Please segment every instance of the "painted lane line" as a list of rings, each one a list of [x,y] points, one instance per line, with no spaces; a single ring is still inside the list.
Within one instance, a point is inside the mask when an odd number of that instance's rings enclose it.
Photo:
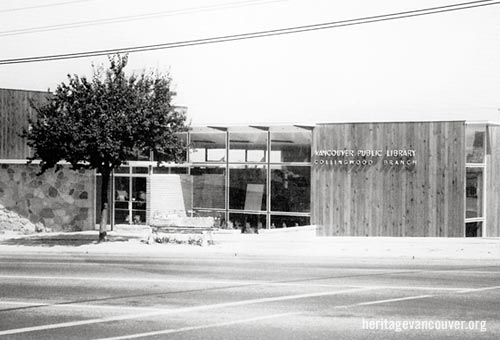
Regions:
[[[216,304],[187,307],[169,310],[163,310],[109,317],[52,324],[29,327],[0,331],[0,336],[5,335],[16,334],[54,329],[72,327],[92,324],[135,319],[179,313],[203,311],[207,310],[233,307],[272,302],[294,300],[299,299],[338,295],[371,290],[370,288],[355,288],[351,289],[314,293],[290,295],[236,301]]]
[[[57,276],[35,275],[0,275],[0,279],[12,279],[35,280],[52,280],[57,281],[61,280],[70,281],[91,281],[114,282],[126,282],[153,283],[202,283],[225,284],[245,284],[254,283],[260,281],[217,280],[177,279],[171,279],[151,278],[147,279],[143,278],[117,277],[100,277],[78,276]]]
[[[28,307],[38,307],[58,308],[91,309],[125,310],[138,311],[164,311],[169,309],[163,308],[147,307],[143,307],[123,305],[103,305],[85,304],[73,303],[64,301],[60,302],[54,301],[56,302],[28,301],[23,301],[1,300],[0,298],[0,305],[10,305]],[[351,285],[347,286],[343,285],[321,285],[322,287],[335,288],[360,288],[374,290],[382,290],[386,289],[393,290],[416,290],[447,291],[459,293],[464,293],[475,290],[471,288],[426,287],[414,286],[359,286]]]
[[[205,284],[247,285],[256,285],[302,287],[312,287],[341,288],[350,287],[359,288],[388,289],[428,290],[434,290],[457,291],[471,289],[464,287],[441,287],[419,286],[413,286],[361,285],[345,284],[311,283],[307,282],[303,283],[295,282],[278,282],[254,280],[209,280],[187,279],[174,279],[152,278],[139,278],[121,277],[117,278],[103,277],[62,276],[47,276],[25,275],[0,275],[0,279],[40,280],[67,281],[91,281],[114,282],[158,283],[182,283]]]
[[[484,291],[491,290],[500,289],[500,286],[489,286],[491,287],[473,288],[467,289],[457,292],[459,294],[468,293]]]
[[[430,297],[434,297],[434,295],[417,295],[419,296],[414,296],[399,298],[380,300],[371,301],[359,303],[349,306],[362,306],[380,304],[395,302],[411,300],[426,298]]]
[[[94,340],[120,340],[133,339],[151,336],[163,335],[168,334],[184,332],[212,328],[221,327],[239,324],[244,323],[254,322],[276,318],[280,318],[298,314],[294,312],[287,313],[275,314],[257,317],[237,320],[197,326],[184,327],[176,329],[168,329],[160,331],[149,332],[145,333],[140,333],[122,336],[96,339]]]
[[[143,311],[165,311],[171,309],[164,308],[144,307],[140,307],[121,305],[103,305],[81,304],[75,304],[63,302],[61,303],[56,302],[52,303],[39,302],[33,301],[34,302],[16,301],[8,301],[0,300],[0,306],[5,305],[17,306],[28,307],[39,307],[62,308],[87,309],[96,310],[94,309],[115,310],[120,310]],[[0,308],[0,312],[4,309]]]

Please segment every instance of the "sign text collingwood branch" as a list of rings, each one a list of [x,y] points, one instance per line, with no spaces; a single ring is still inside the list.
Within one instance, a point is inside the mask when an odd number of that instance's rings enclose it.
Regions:
[[[370,166],[376,164],[381,161],[384,166],[397,167],[410,167],[416,165],[416,151],[413,149],[332,149],[326,150],[317,150],[314,154],[314,165],[345,166]]]

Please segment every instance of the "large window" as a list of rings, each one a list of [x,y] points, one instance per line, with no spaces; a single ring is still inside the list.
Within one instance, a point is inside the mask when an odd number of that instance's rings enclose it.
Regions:
[[[219,166],[205,166],[203,167],[193,167],[191,170],[191,174],[193,182],[193,208],[200,208],[225,209],[225,179],[226,171],[225,167]]]
[[[465,130],[466,134],[465,148],[466,168],[465,191],[465,237],[477,237],[484,236],[483,229],[485,221],[485,180],[486,158],[486,127],[483,125],[467,125]]]
[[[484,126],[467,126],[466,131],[466,163],[485,163],[485,141],[486,131]]]
[[[483,211],[484,185],[484,168],[467,168],[466,173],[466,219],[484,217]]]
[[[157,155],[153,155],[153,161],[164,161],[159,165],[148,162],[135,161],[114,171],[112,215],[115,223],[144,223],[155,210],[180,211],[179,206],[183,206],[185,213],[191,216],[214,216],[216,226],[223,228],[238,228],[245,232],[255,232],[263,228],[277,228],[302,226],[310,223],[311,150],[312,132],[309,128],[296,126],[237,126],[231,127],[214,126],[210,127],[194,127],[189,132],[177,134],[187,147],[185,152],[175,163],[170,159],[160,160]],[[140,195],[141,190],[147,194],[144,200]],[[175,197],[182,198],[183,204],[175,201]]]
[[[310,192],[311,168],[308,166],[281,166],[273,165],[271,168],[271,211],[290,212],[310,212]]]
[[[266,187],[267,167],[263,165],[239,165],[241,166],[232,165],[230,166],[229,181],[229,208],[232,209],[256,211],[266,211],[267,192]]]
[[[267,162],[267,132],[259,131],[257,132],[230,132],[229,135],[230,146],[229,153],[229,162]]]
[[[208,133],[194,133],[190,134],[189,160],[193,163],[208,162],[226,162],[226,133],[222,132],[210,132]]]
[[[296,162],[310,162],[311,158],[311,141],[312,135],[310,131],[296,131],[288,132],[284,131],[282,132],[271,132],[271,163]]]

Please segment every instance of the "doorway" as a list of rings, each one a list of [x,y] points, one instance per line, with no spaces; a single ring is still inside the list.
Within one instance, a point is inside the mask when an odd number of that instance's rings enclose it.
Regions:
[[[147,177],[125,176],[114,176],[114,224],[132,224],[137,225],[146,224],[147,192]]]

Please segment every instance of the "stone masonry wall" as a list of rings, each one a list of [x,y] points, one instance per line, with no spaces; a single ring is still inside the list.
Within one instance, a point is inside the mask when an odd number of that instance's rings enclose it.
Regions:
[[[12,164],[1,164],[0,169],[0,229],[7,229],[24,231],[44,229],[54,231],[70,231],[91,230],[95,229],[93,212],[94,204],[95,186],[93,172],[89,171],[73,171],[66,167],[58,171],[48,170],[43,175],[37,176],[39,169],[38,165]]]

